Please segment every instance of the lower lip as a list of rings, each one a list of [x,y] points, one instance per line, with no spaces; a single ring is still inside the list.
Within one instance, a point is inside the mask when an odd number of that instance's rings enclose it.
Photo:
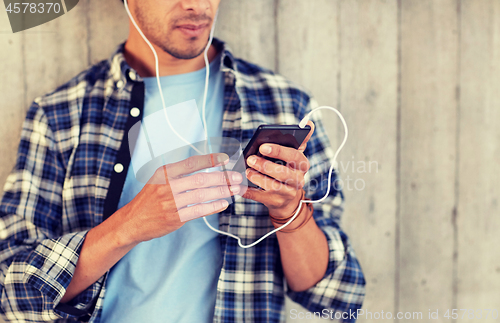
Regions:
[[[197,37],[203,34],[206,28],[206,26],[204,26],[199,28],[193,29],[182,27],[178,27],[179,30],[184,34],[189,37]]]

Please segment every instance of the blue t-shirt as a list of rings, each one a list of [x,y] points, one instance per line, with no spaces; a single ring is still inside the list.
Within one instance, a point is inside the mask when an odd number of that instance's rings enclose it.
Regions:
[[[111,269],[108,278],[101,321],[106,323],[169,322],[207,322],[212,320],[216,296],[216,289],[222,263],[219,238],[217,234],[207,227],[201,217],[185,223],[181,228],[163,237],[140,243],[129,252]],[[205,137],[203,128],[191,126],[200,124],[205,77],[205,68],[191,73],[160,77],[167,108],[194,99],[199,113],[199,120],[192,114],[192,124],[186,121],[186,108],[167,109],[169,119],[175,130],[188,140]],[[224,80],[220,68],[220,53],[210,64],[210,77],[206,110],[208,137],[222,137],[222,127]],[[165,122],[156,78],[144,78],[145,86],[145,100],[143,122],[147,119]],[[131,201],[144,186],[144,181],[137,180],[133,166],[129,168],[118,207],[120,208]],[[168,147],[161,147],[162,150],[187,145],[174,135],[168,137]],[[213,227],[218,228],[218,213],[206,218]],[[141,147],[135,147],[132,158],[141,151]],[[193,108],[193,104],[187,106]]]

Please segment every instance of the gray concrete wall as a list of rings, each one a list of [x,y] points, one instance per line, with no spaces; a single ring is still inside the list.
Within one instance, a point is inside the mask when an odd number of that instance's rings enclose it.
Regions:
[[[367,295],[364,308],[374,313],[421,311],[426,322],[429,309],[439,309],[439,322],[455,321],[444,317],[447,309],[500,309],[500,197],[500,11],[499,0],[222,0],[216,35],[228,42],[237,55],[274,70],[309,88],[321,104],[334,106],[342,112],[350,128],[350,138],[340,157],[340,172],[345,184],[346,206],[343,225],[352,240],[367,278]],[[28,106],[35,97],[53,89],[91,64],[108,57],[117,44],[127,38],[128,24],[121,3],[117,0],[86,0],[62,17],[39,27],[15,34],[10,32],[5,12],[0,9],[0,138],[0,183],[4,181],[14,162],[22,122]],[[335,115],[327,111],[323,113],[333,147],[337,147],[343,134]],[[470,321],[467,313],[462,320],[463,311],[459,311],[459,322]],[[485,311],[480,322],[498,322],[490,318],[485,319]],[[381,321],[374,318],[359,320],[363,322]],[[288,307],[305,311],[290,302]]]

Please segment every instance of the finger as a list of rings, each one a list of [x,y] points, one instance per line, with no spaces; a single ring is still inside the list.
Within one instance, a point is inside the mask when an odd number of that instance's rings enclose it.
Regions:
[[[295,196],[296,189],[290,186],[285,183],[277,181],[274,179],[262,174],[259,172],[252,169],[246,169],[246,175],[248,180],[257,185],[263,189],[267,192],[272,192],[281,194],[286,195]]]
[[[197,189],[187,192],[174,195],[175,202],[178,210],[188,205],[201,203],[209,201],[227,198],[233,195],[238,194],[241,190],[240,185],[234,185],[230,187],[225,185],[221,186],[206,188]]]
[[[169,181],[172,188],[172,191],[176,194],[186,191],[191,190],[198,188],[202,188],[214,186],[218,186],[236,184],[240,184],[243,180],[241,173],[229,171],[225,172],[216,171],[209,173],[205,173],[201,172]]]
[[[229,158],[226,154],[222,153],[218,153],[216,154],[198,155],[190,157],[181,161],[163,166],[163,167],[167,172],[168,178],[176,178],[180,176],[185,175],[204,169],[227,164]]]
[[[282,146],[277,144],[264,144],[260,146],[259,151],[265,156],[271,157],[285,161],[289,167],[299,170],[303,172],[307,172],[309,168],[309,163],[303,152],[299,151],[296,149],[289,147]],[[247,163],[248,165],[248,158]]]
[[[269,198],[268,196],[269,194],[262,190],[257,189],[253,188],[248,188],[245,193],[241,195],[243,197],[247,199],[249,199],[265,204],[264,202],[267,202]]]
[[[204,216],[207,216],[213,214],[218,213],[226,209],[229,205],[227,201],[223,200],[213,201],[213,202],[198,204],[188,207],[182,209],[178,211],[179,217],[181,222],[185,222],[191,220]]]
[[[261,157],[255,156],[250,156],[247,160],[247,164],[251,167],[259,172],[286,184],[298,189],[302,188],[305,183],[304,176],[303,172],[286,166],[280,165]]]
[[[308,134],[304,141],[298,149],[298,150],[302,152],[306,149],[307,145],[308,142],[314,132],[315,128],[315,125],[310,119],[307,123],[307,125],[311,126],[311,129]]]

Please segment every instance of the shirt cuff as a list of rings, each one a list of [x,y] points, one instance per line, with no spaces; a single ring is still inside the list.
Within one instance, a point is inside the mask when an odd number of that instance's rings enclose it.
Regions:
[[[324,277],[316,284],[307,290],[299,292],[296,292],[288,288],[287,295],[294,301],[300,304],[309,310],[314,312],[321,311],[325,309],[343,312],[356,311],[357,308],[361,308],[365,293],[365,281],[361,269],[350,244],[347,236],[338,226],[333,219],[320,216],[317,222],[319,227],[325,235],[329,246],[329,262]],[[342,322],[351,322],[349,319],[345,320],[343,318]],[[323,212],[315,209],[315,212]]]
[[[93,308],[102,286],[104,280],[104,276],[68,303],[63,304],[59,304],[73,276],[82,246],[88,231],[83,231],[64,235],[59,238],[42,240],[30,255],[27,260],[28,265],[23,278],[24,282],[32,286],[41,292],[50,302],[53,306],[54,313],[62,318],[71,318],[80,317],[88,314]]]

